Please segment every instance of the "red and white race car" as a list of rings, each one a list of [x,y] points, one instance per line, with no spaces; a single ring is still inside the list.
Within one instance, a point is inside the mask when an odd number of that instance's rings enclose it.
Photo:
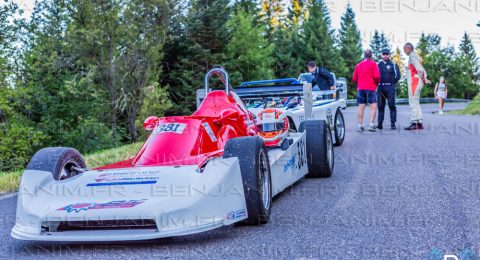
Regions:
[[[230,89],[228,75],[223,69],[212,69],[205,77],[206,96],[198,110],[192,116],[152,117],[145,120],[144,127],[152,133],[134,158],[93,169],[87,169],[83,158],[75,149],[58,147],[42,149],[34,155],[23,174],[19,191],[16,222],[11,234],[14,238],[26,240],[71,241],[105,241],[150,239],[191,234],[205,231],[239,222],[255,225],[268,223],[272,205],[272,197],[303,177],[330,177],[334,166],[333,144],[330,129],[325,121],[308,120],[310,115],[306,115],[297,132],[288,132],[280,146],[266,147],[256,125],[256,116],[249,112],[237,94]],[[219,75],[225,84],[225,90],[210,90],[208,84],[211,75]]]

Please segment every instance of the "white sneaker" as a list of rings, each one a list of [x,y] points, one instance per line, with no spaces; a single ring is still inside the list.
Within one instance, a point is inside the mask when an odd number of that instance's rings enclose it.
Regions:
[[[444,113],[441,109],[438,113],[439,115],[443,115]]]

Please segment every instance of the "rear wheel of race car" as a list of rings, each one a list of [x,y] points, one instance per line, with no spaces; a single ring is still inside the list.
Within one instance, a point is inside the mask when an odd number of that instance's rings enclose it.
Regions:
[[[334,134],[335,140],[335,146],[340,146],[343,144],[345,137],[345,123],[343,113],[339,110],[341,109],[337,109],[334,120],[334,124],[335,136]]]
[[[33,170],[46,171],[51,172],[55,180],[62,180],[70,178],[83,172],[83,170],[86,166],[84,159],[78,151],[72,148],[62,147],[52,147],[50,148],[45,148],[38,151],[32,158],[27,166],[27,170]]]
[[[330,129],[326,121],[322,120],[309,120],[301,122],[299,129],[300,132],[306,132],[306,149],[308,169],[308,173],[305,177],[316,178],[330,177],[332,175],[334,166],[334,157],[333,142]]]
[[[245,220],[245,224],[254,225],[264,224],[268,222],[270,216],[272,200],[272,187],[270,167],[267,152],[263,140],[259,137],[242,137],[229,140],[225,145],[223,158],[237,157],[239,161],[247,207],[248,219]]]

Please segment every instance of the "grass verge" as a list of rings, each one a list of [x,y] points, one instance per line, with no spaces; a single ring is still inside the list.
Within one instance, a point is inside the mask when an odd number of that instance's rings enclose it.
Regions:
[[[140,148],[142,144],[140,142],[100,151],[85,155],[84,157],[87,165],[89,168],[93,168],[108,164],[127,159],[135,155],[135,154]],[[20,182],[20,180],[23,170],[17,170],[19,171],[7,172],[0,172],[0,194],[2,193],[13,192],[17,190]]]
[[[465,109],[460,111],[453,111],[452,110],[453,114],[472,115],[480,115],[480,94],[477,94],[477,95]]]

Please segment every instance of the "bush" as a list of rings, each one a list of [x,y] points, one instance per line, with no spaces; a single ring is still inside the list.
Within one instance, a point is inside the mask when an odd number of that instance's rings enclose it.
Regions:
[[[136,121],[137,129],[139,129],[140,139],[144,138],[148,135],[143,129],[143,121],[150,116],[155,116],[160,117],[164,116],[165,112],[170,109],[173,105],[170,99],[166,88],[164,88],[154,85],[147,88],[146,92],[146,96],[140,112],[138,116]]]
[[[104,124],[94,119],[83,119],[76,127],[70,130],[63,132],[60,142],[57,141],[56,145],[61,146],[71,147],[76,149],[83,153],[87,153],[109,148],[117,146],[119,144],[119,140],[114,138],[111,129]]]
[[[42,147],[47,139],[47,136],[41,131],[31,126],[29,126],[24,122],[7,121],[0,124],[0,171],[7,171],[16,170],[25,166],[33,154]]]

